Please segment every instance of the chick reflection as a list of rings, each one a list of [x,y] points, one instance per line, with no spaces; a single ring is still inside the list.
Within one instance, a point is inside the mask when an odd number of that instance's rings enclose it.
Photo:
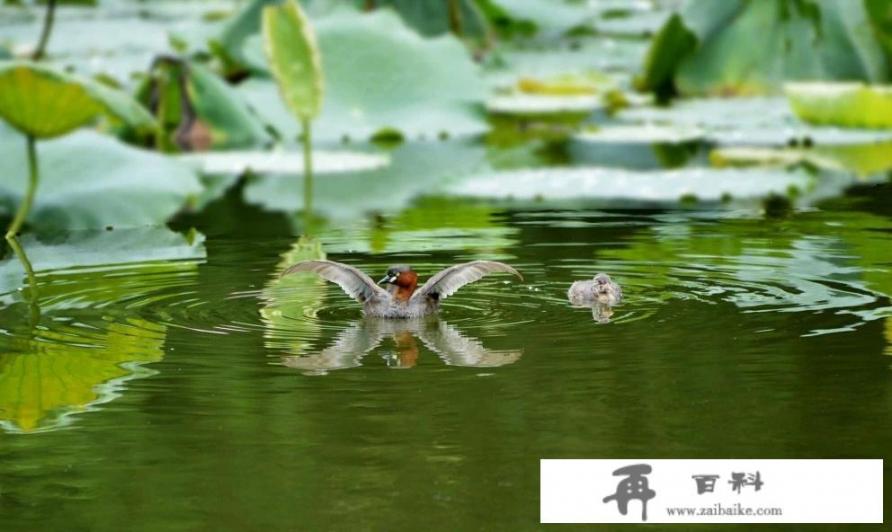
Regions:
[[[399,320],[365,317],[338,334],[330,346],[313,355],[283,357],[283,365],[300,370],[309,375],[326,373],[331,370],[344,369],[360,366],[362,358],[389,339],[391,348],[381,355],[388,367],[397,368],[412,368],[417,364],[420,356],[420,344],[435,353],[448,365],[468,367],[498,367],[516,362],[522,356],[522,350],[491,350],[484,347],[479,340],[462,335],[458,330],[444,321],[436,318],[424,318]]]
[[[576,303],[572,304],[572,308],[590,308],[592,311],[592,317],[595,322],[602,324],[610,323],[611,320],[615,313],[613,306],[604,303],[596,302],[594,303],[584,304]]]

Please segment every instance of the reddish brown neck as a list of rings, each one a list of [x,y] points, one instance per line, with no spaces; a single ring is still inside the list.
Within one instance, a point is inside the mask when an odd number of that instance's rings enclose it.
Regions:
[[[397,300],[406,301],[411,297],[417,287],[417,274],[412,271],[407,271],[405,272],[401,272],[394,282],[397,288],[394,296]]]

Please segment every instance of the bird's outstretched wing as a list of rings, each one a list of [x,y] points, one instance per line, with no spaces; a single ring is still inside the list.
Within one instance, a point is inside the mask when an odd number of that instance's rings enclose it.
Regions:
[[[381,288],[367,275],[358,269],[348,265],[332,261],[322,260],[311,260],[297,263],[291,266],[283,272],[282,276],[298,272],[314,272],[329,281],[337,284],[351,297],[362,303],[376,297],[386,297],[388,293]]]
[[[490,261],[473,261],[452,266],[441,271],[432,277],[420,288],[413,294],[412,299],[428,297],[439,300],[445,299],[453,294],[460,288],[465,285],[478,280],[490,273],[499,272],[511,273],[522,280],[523,278],[519,272],[509,265],[500,262]]]

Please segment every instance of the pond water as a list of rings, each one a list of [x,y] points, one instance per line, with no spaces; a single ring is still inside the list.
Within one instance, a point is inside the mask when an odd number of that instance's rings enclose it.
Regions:
[[[502,530],[533,529],[538,521],[538,459],[544,457],[696,457],[786,458],[882,457],[892,445],[892,303],[892,186],[857,186],[844,196],[786,216],[768,218],[752,210],[568,208],[461,201],[437,196],[414,201],[398,213],[339,223],[317,223],[308,238],[299,219],[248,205],[239,186],[196,215],[181,216],[174,224],[185,236],[116,230],[92,237],[100,255],[73,267],[35,242],[23,242],[37,271],[30,283],[22,270],[7,268],[0,317],[0,512],[5,530],[66,529],[210,530],[219,529],[469,529],[485,521]],[[446,300],[441,316],[417,322],[363,320],[359,307],[336,287],[311,277],[277,277],[288,263],[322,253],[378,276],[392,263],[410,263],[425,277],[454,262],[484,257],[508,261],[525,274],[523,282],[493,275]],[[570,307],[564,296],[569,283],[604,270],[623,285],[627,298],[604,323],[595,320],[591,309]],[[139,253],[138,242],[171,238],[167,255],[123,267],[100,266],[109,253]]]
[[[313,130],[316,180],[305,188],[295,121],[267,76],[258,26],[231,33],[223,67],[237,54],[252,77],[230,85],[208,73],[219,87],[192,102],[198,110],[252,108],[245,123],[205,117],[219,143],[253,123],[261,140],[273,129],[282,143],[270,152],[264,140],[213,146],[218,152],[163,156],[126,147],[107,133],[81,131],[39,144],[42,179],[34,215],[17,249],[0,245],[0,530],[526,530],[539,528],[539,458],[886,458],[892,442],[892,131],[809,126],[796,118],[785,97],[680,99],[667,107],[633,91],[654,34],[680,2],[504,2],[540,26],[537,35],[503,41],[479,64],[459,42],[422,39],[393,12],[324,15],[328,1],[307,2],[322,45],[326,102]],[[113,0],[95,9],[60,7],[47,63],[113,79],[135,94],[158,54],[192,56],[191,76],[213,54],[237,8],[256,3],[226,0],[136,2]],[[324,258],[352,264],[377,277],[393,264],[410,263],[424,279],[452,263],[477,259],[502,260],[522,271],[523,281],[497,274],[465,287],[444,302],[440,315],[413,321],[368,319],[338,287],[310,275],[279,276],[298,260]],[[25,155],[19,134],[0,123],[0,218],[9,217],[25,185]],[[565,295],[571,283],[604,271],[622,285],[626,300],[608,311],[570,306]],[[20,53],[39,33],[43,9],[0,8],[0,53]],[[162,227],[123,228],[167,221],[187,200],[193,204]],[[734,72],[750,60],[718,61]]]

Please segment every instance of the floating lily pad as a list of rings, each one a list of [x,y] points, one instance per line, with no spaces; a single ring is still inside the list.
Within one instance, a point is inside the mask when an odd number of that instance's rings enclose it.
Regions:
[[[789,83],[783,87],[794,111],[799,118],[809,123],[847,127],[892,128],[892,86],[869,85],[855,82],[843,83],[814,83]]]
[[[162,225],[185,204],[190,196],[201,192],[201,186],[194,172],[187,166],[159,154],[130,147],[112,138],[90,131],[82,131],[61,139],[44,142],[39,145],[41,181],[29,221],[42,229],[86,229]],[[4,140],[0,145],[0,212],[11,213],[14,205],[18,204],[26,180],[24,140],[17,142]]]
[[[639,126],[623,125],[608,125],[595,130],[587,130],[574,135],[574,139],[585,142],[598,143],[654,143],[677,144],[697,141],[702,139],[704,135],[702,130],[696,127],[684,128],[651,124],[644,124]]]
[[[678,203],[683,197],[693,196],[702,201],[717,202],[728,195],[738,198],[756,198],[772,194],[784,194],[791,186],[803,190],[811,185],[811,177],[804,172],[795,172],[752,170],[719,170],[695,168],[681,170],[636,172],[619,169],[592,167],[574,168],[550,168],[489,173],[471,177],[447,188],[448,193],[459,196],[537,201],[542,200],[602,200],[635,203]]]
[[[523,93],[540,95],[561,96],[594,95],[616,89],[616,80],[611,77],[596,71],[591,71],[579,74],[567,73],[545,78],[521,77],[516,84],[516,90]]]
[[[101,273],[111,268],[132,264],[139,266],[145,273],[160,272],[181,272],[196,269],[196,265],[206,257],[203,234],[195,233],[180,234],[163,227],[141,227],[137,228],[94,231],[82,231],[67,233],[62,241],[44,242],[30,235],[22,237],[20,245],[34,272],[39,275],[53,273],[58,274],[78,270],[83,288],[75,298],[64,297],[64,290],[70,289],[70,284],[62,283],[56,288],[44,284],[40,288],[44,306],[51,310],[83,306],[92,300],[84,272],[89,270],[96,273],[94,281],[104,288],[96,294],[100,298],[92,302],[108,304],[115,280]],[[9,254],[0,264],[0,303],[7,305],[23,300],[20,288],[27,284],[26,270],[13,254]],[[132,281],[119,287],[118,296],[140,298],[140,290]]]
[[[484,87],[478,71],[461,42],[451,36],[424,38],[408,28],[396,14],[386,9],[365,15],[348,9],[338,11],[314,21],[326,73],[326,96],[321,114],[314,124],[314,137],[319,140],[339,140],[344,136],[356,139],[369,139],[382,130],[397,130],[406,137],[435,136],[442,132],[457,135],[482,133],[486,128],[482,116],[474,107],[484,99]],[[299,129],[297,121],[291,117],[280,100],[275,85],[269,81],[252,79],[239,87],[262,118],[288,138],[296,138]],[[262,66],[266,64],[257,38],[249,41],[246,53]]]
[[[495,96],[486,102],[487,111],[494,114],[509,115],[524,117],[532,117],[554,115],[580,115],[584,117],[604,106],[599,95],[544,95],[512,94]]]
[[[892,140],[888,142],[808,148],[801,149],[797,148],[730,147],[714,149],[710,154],[710,162],[717,167],[736,166],[788,166],[805,163],[829,170],[853,172],[860,176],[867,176],[892,170]]]
[[[242,174],[248,172],[259,174],[289,174],[302,175],[304,171],[303,153],[292,151],[252,152],[228,151],[196,153],[178,156],[179,160],[186,162],[205,174]],[[313,174],[317,175],[371,171],[387,167],[391,161],[387,154],[343,151],[314,150],[313,155]]]

